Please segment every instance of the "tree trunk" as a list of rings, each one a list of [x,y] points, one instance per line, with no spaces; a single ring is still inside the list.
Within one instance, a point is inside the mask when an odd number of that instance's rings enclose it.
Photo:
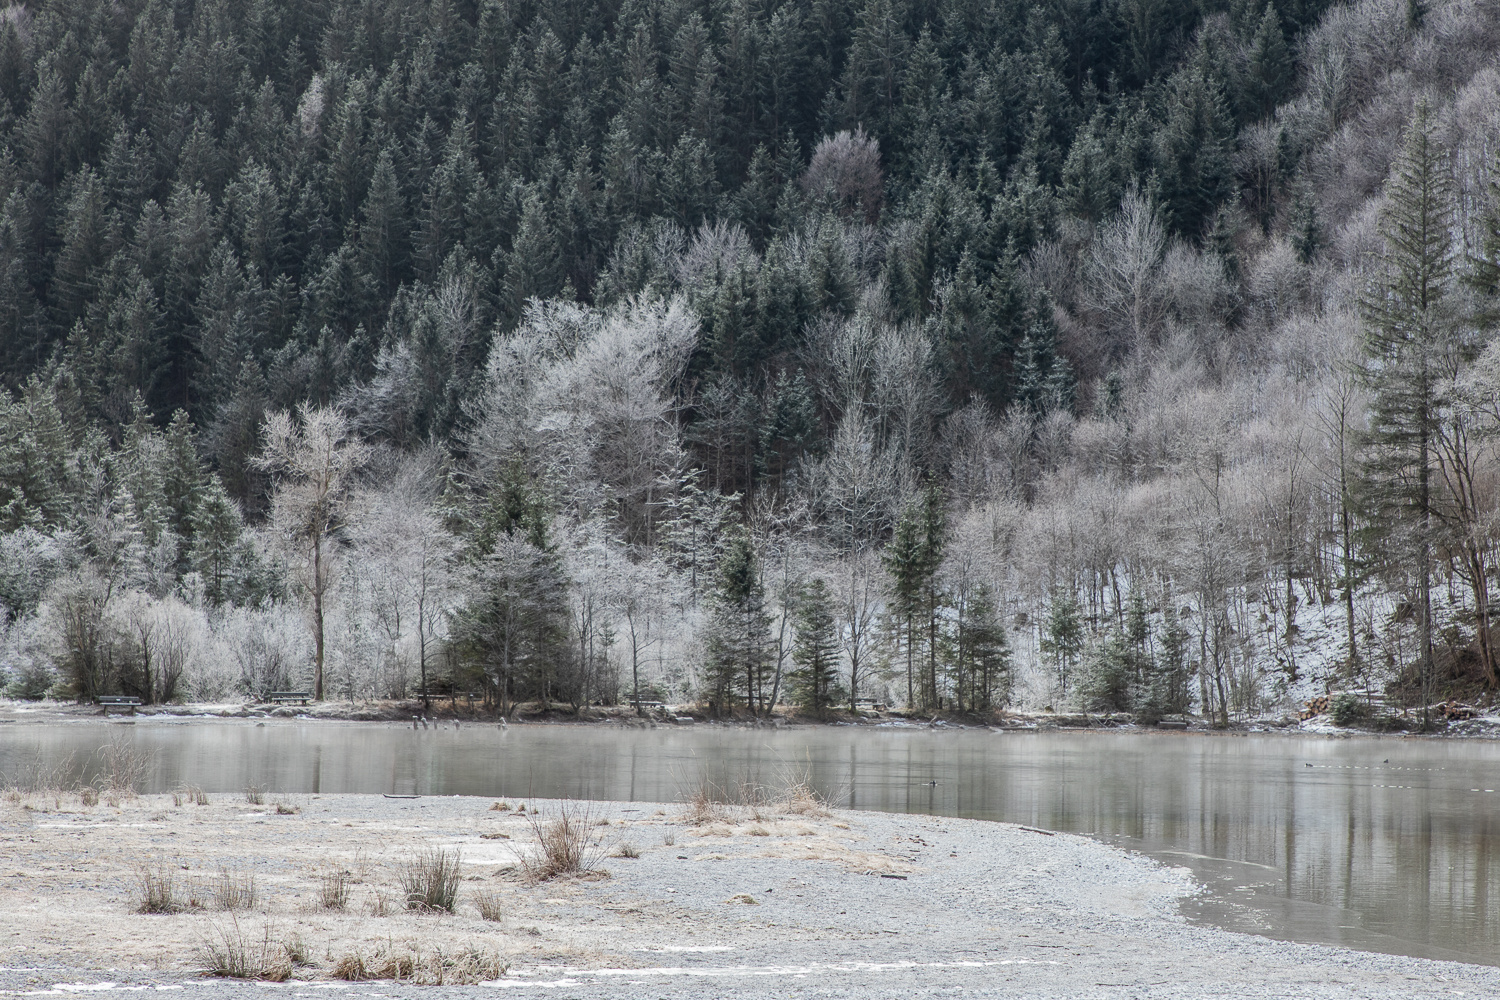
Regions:
[[[314,569],[312,585],[313,591],[315,646],[314,701],[324,701],[324,675],[325,651],[323,596],[323,574],[321,548],[321,534],[315,534],[313,540]]]

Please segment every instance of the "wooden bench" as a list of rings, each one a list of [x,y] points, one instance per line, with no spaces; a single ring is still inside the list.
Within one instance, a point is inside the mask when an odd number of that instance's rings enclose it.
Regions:
[[[304,705],[308,704],[312,697],[310,692],[280,691],[273,691],[268,694],[266,700],[271,703],[281,703],[298,702]]]
[[[133,696],[106,695],[96,697],[96,703],[103,707],[106,716],[112,708],[126,708],[133,716],[136,708],[142,704],[141,699]]]
[[[631,701],[631,706],[644,710],[664,709],[666,707],[664,703],[660,701],[649,700]]]

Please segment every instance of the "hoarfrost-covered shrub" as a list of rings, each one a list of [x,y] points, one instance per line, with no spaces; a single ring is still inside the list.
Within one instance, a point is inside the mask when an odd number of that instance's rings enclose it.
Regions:
[[[47,646],[49,636],[39,615],[32,614],[4,624],[0,622],[0,691],[7,697],[22,700],[41,700],[56,685],[59,678],[51,663],[51,653]]]
[[[15,531],[0,534],[0,623],[23,616],[35,610],[48,587],[65,565],[74,559],[71,537],[65,533],[60,537],[44,534],[29,526]]]
[[[222,653],[199,676],[198,696],[204,698],[255,695],[272,690],[303,689],[309,687],[312,641],[304,616],[298,609],[285,605],[273,605],[263,609],[236,608],[226,610],[216,622],[215,630]]]

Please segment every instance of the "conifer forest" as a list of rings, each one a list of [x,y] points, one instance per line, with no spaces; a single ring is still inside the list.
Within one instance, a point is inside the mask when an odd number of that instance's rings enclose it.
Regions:
[[[1491,597],[1500,541],[1500,7],[1479,0],[32,0],[0,9],[0,686],[8,697],[213,702],[305,689],[326,700],[470,697],[494,709],[696,701],[716,715],[832,714],[867,699],[920,711],[990,715],[1008,708],[1196,714],[1223,724],[1293,711],[1302,698],[1338,692],[1407,707],[1491,696],[1500,685]]]

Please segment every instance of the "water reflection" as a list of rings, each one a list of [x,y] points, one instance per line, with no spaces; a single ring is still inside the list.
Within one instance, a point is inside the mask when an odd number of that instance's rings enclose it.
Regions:
[[[708,728],[643,731],[576,727],[482,727],[421,731],[376,724],[141,722],[135,725],[0,726],[0,772],[12,773],[31,762],[72,760],[80,773],[96,765],[95,750],[109,738],[125,739],[155,754],[148,784],[154,792],[191,784],[222,795],[255,784],[279,793],[364,792],[663,800],[685,798],[706,779],[724,787],[807,776],[816,787],[856,808],[987,818],[1089,834],[1191,867],[1215,891],[1185,909],[1199,919],[1275,936],[1495,964],[1500,957],[1500,900],[1490,893],[1500,747],[1490,743],[1159,734],[952,732],[826,729],[775,732]]]

